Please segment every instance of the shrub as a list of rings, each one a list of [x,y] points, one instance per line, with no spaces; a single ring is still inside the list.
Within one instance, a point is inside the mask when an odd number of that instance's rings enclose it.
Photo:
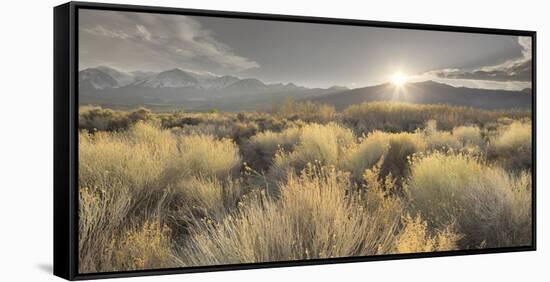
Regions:
[[[112,254],[109,250],[111,241],[120,231],[120,227],[124,222],[132,206],[133,195],[129,190],[127,185],[119,182],[108,182],[99,187],[79,187],[79,205],[78,209],[79,221],[78,243],[79,269],[79,273],[90,273],[103,271],[107,271],[113,268],[112,263],[108,257]]]
[[[403,217],[403,224],[404,226],[396,241],[395,248],[395,253],[415,253],[426,252],[457,250],[457,243],[462,237],[461,235],[457,234],[452,230],[452,226],[449,226],[442,230],[438,230],[431,233],[425,220],[424,222],[419,214],[414,218],[409,215]]]
[[[168,133],[144,124],[138,124],[125,133],[97,133],[92,135],[85,133],[79,133],[79,186],[84,187],[102,187],[109,183],[118,183],[131,187],[135,191],[155,186],[159,177],[165,168],[167,160],[177,152],[176,142]]]
[[[459,141],[460,141],[463,146],[472,146],[476,147],[483,148],[484,141],[481,135],[481,131],[479,127],[475,126],[457,126],[452,131],[452,135]]]
[[[241,163],[241,158],[237,146],[229,139],[216,140],[213,136],[207,135],[190,135],[179,137],[177,145],[178,149],[178,155],[170,165],[169,172],[179,172],[181,176],[208,176],[225,178],[230,176],[238,171]]]
[[[250,138],[252,136],[258,132],[258,127],[255,123],[251,123],[235,122],[232,127],[232,129],[231,138],[238,144],[239,144]]]
[[[370,212],[381,212],[384,214],[393,214],[401,217],[401,225],[396,231],[393,239],[394,241],[392,250],[386,250],[386,252],[401,253],[410,253],[453,250],[457,248],[457,242],[462,236],[454,232],[453,226],[449,225],[444,229],[440,230],[429,228],[426,222],[421,219],[420,214],[415,217],[401,215],[404,211],[401,207],[401,200],[392,196],[394,190],[396,189],[395,180],[390,176],[381,177],[379,163],[370,169],[367,169],[363,175],[367,190],[367,206]]]
[[[108,109],[104,109],[100,107],[79,107],[79,129],[84,129],[90,131],[112,131],[124,129],[128,128],[131,122],[126,113],[122,112],[115,111]]]
[[[226,178],[239,168],[240,162],[237,147],[228,139],[217,140],[210,136],[196,135],[177,137],[167,130],[162,130],[155,126],[139,122],[124,132],[99,132],[92,134],[83,131],[79,135],[79,266],[80,272],[88,272],[120,270],[129,270],[142,267],[150,269],[155,262],[158,268],[166,264],[157,259],[153,250],[143,250],[144,260],[142,264],[130,261],[123,265],[112,260],[117,256],[134,257],[141,251],[137,249],[131,254],[116,254],[112,240],[126,236],[122,232],[136,227],[127,225],[133,222],[137,225],[149,219],[151,208],[159,209],[169,188],[177,186],[182,179],[193,179],[191,188],[195,195],[188,203],[199,205],[204,209],[219,206],[230,201],[227,185],[223,185],[212,178]],[[132,229],[137,239],[143,234],[148,241],[147,232]],[[161,212],[156,212],[160,218],[172,212],[163,208]],[[224,191],[223,196],[215,194],[220,185]],[[151,237],[147,244],[157,242]],[[216,203],[219,199],[222,203]],[[138,244],[133,242],[127,244]]]
[[[153,119],[153,115],[151,111],[148,109],[142,107],[130,113],[128,117],[132,122],[145,121],[151,121],[149,120]]]
[[[155,119],[155,115],[148,109],[141,107],[129,113],[124,111],[117,111],[110,109],[105,109],[101,107],[87,106],[83,106],[79,108],[79,129],[84,129],[90,131],[115,131],[128,129],[132,124],[140,121],[147,122],[151,122]]]
[[[389,148],[389,143],[391,134],[384,133],[379,131],[376,131],[371,133],[365,138],[358,145],[351,148],[346,152],[343,165],[347,170],[351,171],[351,176],[356,180],[361,180],[366,169],[372,168],[387,152]]]
[[[118,271],[141,270],[165,268],[172,268],[182,266],[173,252],[170,237],[171,232],[167,225],[162,225],[158,220],[153,222],[145,221],[142,226],[134,227],[127,230],[120,236],[112,239],[110,246],[111,252],[111,262],[112,266],[111,269],[106,269],[103,271]]]
[[[245,191],[239,181],[230,179],[222,180],[212,177],[196,176],[181,180],[175,184],[175,191],[181,195],[182,202],[178,202],[179,214],[184,222],[190,222],[196,218],[206,218],[217,221],[221,221],[232,209],[236,208],[238,201]]]
[[[282,118],[294,117],[308,122],[322,123],[323,124],[333,121],[335,121],[338,117],[337,113],[334,107],[329,105],[316,103],[310,101],[300,102],[296,102],[291,98],[287,98],[276,110],[275,108],[276,115]]]
[[[495,160],[501,164],[506,168],[512,170],[516,170],[531,169],[532,165],[532,129],[529,123],[514,122],[509,125],[501,127],[497,135],[490,140],[488,151],[488,159]]]
[[[374,130],[380,130],[394,132],[407,131],[411,132],[423,127],[426,122],[430,120],[436,120],[441,129],[446,130],[450,130],[454,127],[466,124],[473,124],[482,125],[489,122],[498,120],[501,117],[516,118],[530,117],[531,112],[509,111],[494,111],[463,107],[458,106],[440,105],[428,105],[401,103],[375,102],[370,102],[351,106],[344,110],[343,117],[344,122],[356,131],[357,134],[367,133]]]
[[[277,133],[278,132],[267,131],[259,133],[251,137],[243,152],[246,162],[256,169],[261,170],[267,169],[271,164],[276,153],[280,150],[291,151],[298,142],[301,134],[301,129],[296,127],[292,127]]]
[[[455,150],[459,150],[464,146],[460,143],[455,136],[448,132],[442,131],[437,131],[429,135],[424,136],[424,140],[426,141],[427,149],[432,151],[436,150],[441,151],[446,151],[450,149]]]
[[[233,127],[223,124],[202,123],[198,125],[184,125],[181,127],[172,128],[172,132],[176,135],[182,136],[191,135],[209,135],[214,136],[217,138],[230,138],[233,133]]]
[[[340,162],[344,152],[355,143],[355,137],[352,131],[333,123],[325,125],[312,124],[302,127],[298,145],[295,146],[293,152],[279,152],[274,159],[273,171],[277,175],[286,174],[287,170],[301,171],[307,164],[330,165],[336,165]]]
[[[450,149],[453,150],[458,150],[462,148],[462,146],[460,143],[451,133],[443,131],[439,131],[437,128],[437,121],[433,120],[427,121],[423,130],[418,130],[417,132],[422,134],[422,136],[426,143],[427,149],[432,151],[437,150],[446,151]]]
[[[429,225],[438,228],[444,228],[455,221],[458,232],[465,235],[461,243],[462,248],[520,246],[530,244],[530,224],[531,220],[530,207],[531,184],[527,173],[517,177],[507,173],[502,169],[485,165],[475,158],[464,154],[447,155],[437,152],[426,156],[415,156],[412,161],[411,174],[408,184],[408,189],[413,210],[420,213],[427,221]]]
[[[167,160],[177,152],[176,143],[169,133],[146,124],[138,123],[128,131],[115,133],[101,132],[92,135],[85,132],[79,133],[79,271],[85,272],[108,271],[114,267],[106,256],[112,255],[109,245],[112,239],[117,237],[126,224],[131,218],[133,212],[139,210],[138,205],[151,201],[150,195],[154,192],[160,190],[159,181],[166,167]]]
[[[189,116],[184,113],[180,112],[176,112],[174,113],[160,116],[160,120],[163,128],[167,128],[182,127],[189,125],[193,126],[198,125],[204,122],[203,118],[195,116]]]
[[[234,214],[229,216],[220,224],[204,224],[194,231],[190,243],[181,250],[180,257],[189,265],[210,265],[234,263],[245,263],[294,260],[380,254],[392,249],[394,234],[399,218],[398,202],[388,202],[383,212],[378,209],[367,213],[368,207],[363,207],[360,201],[347,193],[349,186],[347,175],[338,172],[331,168],[304,171],[301,176],[289,175],[288,181],[282,188],[279,200],[265,195],[262,200],[247,202]]]
[[[83,273],[222,264],[439,251],[484,247],[524,246],[531,244],[531,127],[525,113],[488,111],[439,105],[420,105],[375,103],[353,106],[341,115],[330,107],[307,103],[291,103],[291,114],[283,117],[264,113],[153,113],[143,108],[130,113],[93,107],[81,107],[79,143],[79,272]],[[248,164],[243,166],[239,149]],[[354,131],[363,136],[357,141]]]
[[[426,144],[422,138],[418,134],[408,133],[400,133],[396,134],[392,134],[389,141],[389,148],[381,167],[381,176],[391,175],[396,178],[397,182],[400,183],[402,177],[408,176],[408,161],[409,157],[418,152],[423,152],[426,148]]]

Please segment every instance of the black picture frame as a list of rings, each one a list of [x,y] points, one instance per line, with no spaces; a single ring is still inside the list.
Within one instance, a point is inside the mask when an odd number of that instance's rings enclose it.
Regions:
[[[94,3],[87,2],[70,2],[54,8],[54,264],[54,275],[70,280],[77,280],[140,276],[251,269],[327,264],[451,256],[527,251],[536,251],[536,69],[536,31],[531,31],[436,25],[329,18],[236,12],[175,8]],[[532,246],[463,250],[439,252],[385,255],[323,259],[272,262],[244,264],[205,266],[181,268],[82,274],[78,274],[78,195],[77,191],[78,157],[77,127],[78,122],[78,9],[85,9],[173,14],[216,17],[329,24],[340,25],[361,26],[470,33],[525,36],[532,37],[532,124],[533,128],[532,141]]]

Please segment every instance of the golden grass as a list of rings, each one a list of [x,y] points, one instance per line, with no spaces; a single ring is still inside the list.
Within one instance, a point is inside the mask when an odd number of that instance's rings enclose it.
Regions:
[[[79,143],[79,272],[83,273],[236,263],[259,262],[369,255],[442,251],[459,249],[529,245],[531,241],[531,126],[527,113],[488,111],[440,105],[422,105],[374,103],[353,106],[341,114],[321,105],[304,103],[291,103],[276,113],[153,113],[145,109],[123,112],[95,107],[81,108]]]
[[[380,254],[388,251],[393,247],[394,234],[400,219],[400,206],[399,201],[388,200],[385,204],[372,209],[363,203],[359,197],[348,196],[349,183],[346,175],[327,167],[317,170],[312,166],[299,176],[290,173],[287,183],[282,187],[280,198],[276,198],[263,194],[260,200],[243,203],[237,212],[228,216],[221,224],[205,224],[196,229],[190,243],[182,249],[180,256],[186,260],[188,265],[203,265],[276,261]]]
[[[308,164],[329,165],[337,165],[340,161],[346,150],[355,143],[355,137],[352,131],[333,123],[323,125],[312,123],[301,128],[300,135],[298,143],[291,152],[280,151],[276,154],[272,170],[273,176],[277,175],[286,174],[289,170],[300,171]]]
[[[146,209],[159,204],[154,202],[162,200],[162,195],[177,187],[181,189],[180,183],[190,177],[196,177],[193,187],[196,193],[193,199],[186,199],[190,205],[197,201],[207,206],[221,197],[214,190],[218,188],[214,179],[210,194],[206,191],[204,179],[211,177],[228,178],[241,165],[237,147],[228,139],[217,140],[210,136],[199,135],[177,136],[166,130],[162,130],[155,126],[139,122],[125,132],[100,132],[92,134],[82,131],[79,135],[79,250],[80,272],[110,271],[110,269],[124,269],[128,266],[114,266],[105,257],[111,240],[120,236],[128,222],[139,220],[143,213],[147,213]],[[171,212],[164,210],[164,217]],[[189,195],[188,190],[183,193]]]
[[[171,231],[168,226],[162,225],[158,220],[153,222],[145,221],[142,226],[134,227],[126,231],[118,238],[113,238],[108,250],[111,256],[112,269],[104,269],[110,271],[143,270],[165,268],[171,268],[179,266],[179,261],[173,252],[171,244]]]
[[[527,111],[492,111],[466,107],[445,105],[425,105],[402,103],[373,102],[350,106],[344,111],[343,116],[344,122],[348,124],[361,134],[369,132],[376,129],[380,130],[393,132],[408,131],[410,132],[422,127],[428,120],[436,120],[441,129],[446,130],[450,130],[454,127],[469,124],[483,125],[489,122],[494,122],[501,118],[512,118],[516,119],[525,118],[530,118],[531,113]]]
[[[391,134],[378,131],[374,131],[361,140],[359,144],[350,148],[350,149],[345,152],[344,167],[352,173],[351,175],[354,179],[359,180],[361,179],[365,170],[371,168],[385,156],[390,146],[389,142]]]
[[[446,251],[454,250],[458,249],[457,243],[461,238],[462,236],[454,232],[451,225],[441,230],[438,230],[432,235],[426,221],[423,221],[419,214],[414,218],[408,215],[403,218],[404,228],[398,236],[395,246],[395,253],[418,253],[423,252]]]
[[[461,246],[471,248],[486,246],[491,247],[520,246],[530,244],[530,228],[531,216],[530,212],[531,186],[529,175],[524,173],[518,176],[509,173],[498,167],[488,166],[484,164],[476,158],[463,154],[447,155],[437,152],[424,156],[416,156],[412,161],[410,178],[408,185],[413,210],[419,213],[427,220],[429,224],[437,228],[443,228],[455,222],[458,231],[465,235]]]
[[[498,162],[508,169],[531,169],[532,163],[532,129],[531,124],[516,121],[499,128],[497,135],[490,140],[488,151],[488,157]]]

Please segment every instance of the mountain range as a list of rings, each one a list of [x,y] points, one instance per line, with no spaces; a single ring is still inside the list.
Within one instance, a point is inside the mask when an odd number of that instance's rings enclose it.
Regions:
[[[177,68],[159,72],[140,71],[126,72],[103,66],[84,69],[79,72],[79,101],[81,105],[91,104],[122,108],[133,108],[137,106],[144,106],[154,109],[179,109],[197,111],[202,111],[215,108],[224,111],[268,110],[288,97],[298,101],[311,101],[333,105],[339,110],[358,103],[376,101],[394,101],[427,104],[447,104],[469,106],[490,109],[517,108],[531,108],[531,89],[519,91],[493,90],[460,87],[456,87],[432,81],[409,83],[403,88],[399,88],[390,83],[373,86],[351,89],[339,86],[327,88],[310,88],[290,83],[265,83],[255,78],[242,78],[226,75],[220,76],[207,73],[199,73]]]
[[[252,78],[241,78],[227,75],[221,76],[210,74],[198,73],[177,68],[159,72],[146,72],[142,71],[130,72],[123,72],[109,67],[102,66],[84,69],[79,72],[79,104],[95,104],[115,106],[132,106],[139,105],[163,107],[177,107],[182,109],[203,110],[214,108],[227,111],[254,110],[271,107],[274,102],[281,101],[287,97],[299,99],[308,99],[349,89],[345,87],[335,86],[328,88],[309,88],[291,83],[265,83],[258,79]]]
[[[456,87],[446,84],[429,80],[415,83],[409,83],[403,87],[398,87],[389,83],[373,86],[353,89],[319,97],[313,98],[312,101],[333,105],[338,111],[352,105],[365,102],[384,101],[391,101],[421,104],[445,104],[474,107],[488,109],[530,109],[532,101],[531,93],[531,89],[527,88],[520,91],[496,90],[461,87]]]

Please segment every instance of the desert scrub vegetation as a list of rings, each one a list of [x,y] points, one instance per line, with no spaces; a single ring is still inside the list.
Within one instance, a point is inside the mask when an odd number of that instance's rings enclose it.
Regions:
[[[407,188],[409,193],[413,211],[423,216],[429,224],[435,227],[442,228],[451,224],[455,224],[459,232],[465,236],[460,242],[462,248],[496,247],[519,246],[529,245],[531,237],[530,231],[531,219],[531,187],[530,176],[526,173],[515,175],[508,172],[501,168],[485,164],[477,158],[463,154],[448,155],[437,152],[429,155],[417,155],[411,161],[411,173]]]
[[[292,98],[288,98],[283,101],[284,102],[273,110],[274,115],[282,118],[299,119],[303,120],[307,122],[323,123],[327,123],[333,121],[338,118],[338,114],[333,106],[311,102],[312,101],[298,102],[294,101]]]
[[[337,113],[332,107],[306,102],[286,101],[271,112],[153,112],[143,108],[121,111],[93,106],[81,107],[79,119],[79,272],[83,273],[224,264],[422,252],[529,245],[531,241],[531,141],[532,133],[530,113],[515,111],[491,111],[443,105],[419,105],[392,103],[373,103],[356,105]]]
[[[300,171],[305,168],[308,164],[314,164],[322,166],[333,165],[337,165],[340,161],[346,150],[355,143],[356,138],[354,134],[351,130],[334,123],[323,125],[312,123],[301,128],[298,143],[294,146],[293,150],[288,152],[281,150],[276,154],[271,171],[271,177],[285,177],[288,171]]]
[[[234,144],[232,140],[225,138],[218,140],[209,135],[191,135],[178,138],[179,142],[177,148],[179,153],[178,157],[174,159],[172,166],[175,170],[182,171],[181,167],[186,167],[186,173],[193,175],[214,176],[218,177],[230,175],[237,171],[241,162],[241,158],[238,151],[238,147]]]
[[[148,121],[154,119],[151,111],[145,108],[139,108],[131,112],[116,111],[109,109],[104,109],[98,106],[85,106],[79,108],[79,129],[86,129],[90,131],[100,130],[101,131],[111,131],[127,129],[130,125],[139,121]]]
[[[179,266],[179,261],[173,252],[171,244],[170,235],[171,231],[167,225],[163,225],[158,221],[145,221],[142,226],[128,228],[119,238],[113,238],[106,251],[110,254],[109,261],[114,272],[121,269],[126,270],[154,269],[163,268],[171,268]]]
[[[345,152],[343,165],[346,170],[351,171],[351,177],[357,180],[361,180],[365,171],[366,170],[371,168],[381,160],[386,154],[389,148],[390,134],[379,131],[375,131],[368,134],[367,136],[360,139],[358,144],[354,145]]]
[[[181,257],[187,258],[187,265],[205,265],[235,263],[246,263],[272,261],[286,261],[290,260],[379,254],[391,250],[400,218],[399,201],[391,199],[375,208],[369,210],[358,196],[348,196],[349,182],[345,174],[337,171],[332,167],[324,167],[320,169],[311,166],[299,176],[290,173],[288,180],[282,188],[280,198],[274,198],[263,193],[262,200],[243,204],[239,210],[219,224],[210,225],[206,224],[197,229],[191,239],[192,243],[181,250]]]
[[[236,145],[228,139],[219,140],[209,135],[201,135],[179,136],[150,124],[138,122],[126,131],[120,132],[104,132],[90,133],[83,130],[79,135],[79,184],[80,188],[79,217],[80,271],[85,272],[105,271],[125,269],[126,266],[113,266],[105,265],[106,260],[104,256],[110,246],[112,239],[121,236],[127,222],[138,221],[151,207],[160,206],[162,201],[166,201],[162,195],[177,192],[182,182],[195,177],[194,186],[194,196],[185,198],[189,206],[201,204],[207,208],[209,201],[208,197],[216,197],[215,190],[209,194],[202,189],[209,177],[227,178],[237,171],[240,164],[240,157]],[[211,189],[218,189],[219,185],[213,180]],[[158,216],[170,216],[169,211]],[[189,195],[187,190],[183,195]],[[150,258],[143,258],[146,262]]]
[[[532,163],[532,129],[530,123],[515,121],[508,125],[504,125],[499,128],[495,136],[492,137],[489,143],[488,153],[488,157],[499,162],[508,169],[531,169]]]
[[[387,176],[394,177],[397,183],[401,183],[403,177],[407,175],[408,171],[408,158],[416,153],[425,151],[427,147],[426,142],[420,134],[403,132],[401,133],[387,133],[375,131],[360,140],[360,143],[347,150],[342,166],[352,172],[352,178],[359,180],[366,169],[370,169],[376,164],[380,162],[381,168],[380,172],[383,177]]]
[[[402,103],[373,102],[375,103],[365,103],[351,106],[343,111],[343,121],[348,124],[360,134],[369,132],[376,129],[390,132],[413,131],[420,128],[430,120],[436,120],[440,128],[444,130],[450,130],[455,127],[469,124],[482,126],[489,122],[495,122],[500,118],[510,118],[517,119],[530,117],[531,113],[526,111],[492,111],[458,106],[440,105],[421,105]]]
[[[261,132],[251,137],[247,145],[243,149],[243,154],[247,163],[260,170],[267,170],[271,165],[274,157],[277,152],[282,150],[285,151],[289,151],[293,149],[295,145],[297,145],[301,136],[301,128],[297,127],[292,127],[280,132],[267,131]]]
[[[397,240],[395,244],[395,253],[415,253],[441,251],[457,250],[457,243],[463,236],[453,231],[453,225],[448,225],[445,229],[435,230],[434,234],[429,234],[434,232],[430,230],[426,221],[423,221],[420,215],[413,217],[407,215],[403,217],[403,229],[397,236]]]

